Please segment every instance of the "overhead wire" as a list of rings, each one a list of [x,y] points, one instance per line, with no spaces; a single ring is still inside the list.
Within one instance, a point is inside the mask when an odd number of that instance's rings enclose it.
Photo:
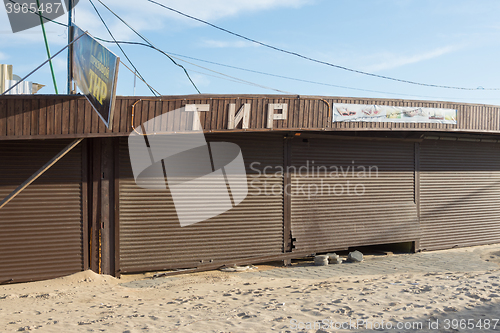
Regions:
[[[131,60],[123,49],[120,44],[116,42],[116,40],[113,35],[108,26],[97,9],[92,0],[88,0],[96,12],[109,34],[112,38],[130,64],[133,67],[137,74],[140,79],[144,82],[145,82],[145,80]],[[152,88],[148,83],[147,85],[148,87],[153,94],[154,95],[160,95],[162,94],[157,94],[156,90]]]
[[[475,88],[467,88],[447,86],[434,85],[396,79],[375,74],[354,70],[303,56],[297,53],[281,49],[252,39],[220,27],[208,22],[184,13],[172,8],[156,2],[152,0],[146,0],[148,1],[184,16],[208,25],[220,30],[260,45],[297,56],[305,58],[309,60],[317,62],[362,74],[371,75],[383,78],[392,79],[407,83],[416,84],[433,87],[467,90],[500,90],[500,88],[485,88],[481,87]],[[218,63],[169,52],[169,55],[181,57],[236,69],[255,73],[308,83],[360,91],[381,93],[404,96],[410,96],[407,94],[381,91],[350,87],[289,77],[275,74],[267,73],[249,69]],[[156,48],[146,39],[115,14],[112,10],[99,0],[98,1],[144,40],[148,41],[149,45],[137,42],[125,42],[127,41],[114,42],[121,48],[117,43],[136,44]],[[28,11],[46,20],[65,27],[69,27],[68,25],[46,17],[39,13],[28,8]],[[183,68],[191,82],[194,86],[194,83],[185,69],[170,58],[177,66]],[[420,97],[425,97],[436,98],[436,96],[420,95],[411,94],[411,96]],[[149,85],[141,76],[140,78],[149,88],[154,90],[159,94],[156,90]],[[7,0],[14,4],[21,4],[13,0]],[[195,86],[196,90],[200,93],[197,87]],[[111,37],[114,38],[110,32]],[[91,5],[95,8],[94,4]],[[136,75],[139,74],[138,70]],[[130,62],[134,68],[133,64]]]
[[[130,29],[142,39],[147,43],[152,46],[154,46],[148,39],[143,36],[133,28],[124,20],[119,16],[105,4],[100,0],[98,0],[102,5]],[[189,80],[198,93],[201,94],[201,92],[196,85],[190,76],[188,72],[182,65],[177,63],[174,59],[167,54],[165,55],[176,65],[182,69]]]
[[[215,62],[169,52],[165,52],[157,48],[120,18],[112,10],[99,0],[100,3],[116,16],[133,31],[150,44],[146,44],[138,42],[121,41],[117,41],[112,34],[92,2],[89,0],[114,41],[123,53],[134,69],[135,67],[118,43],[127,44],[135,44],[150,47],[170,57],[190,63],[177,57],[185,58],[226,67],[259,74],[314,84],[353,90],[404,96],[410,96],[432,98],[443,98],[438,96],[421,95],[398,93],[374,90],[343,86],[291,77],[254,70]],[[146,0],[187,17],[209,25],[215,28],[264,46],[274,48],[274,47],[246,37],[217,26],[208,22],[189,15],[151,0]],[[162,95],[146,82],[137,69],[135,73],[121,61],[120,62],[126,67],[152,90],[153,94]],[[28,11],[46,20],[65,27],[69,27],[68,25],[49,18],[28,8]],[[264,86],[237,78],[230,81],[243,83],[281,92],[281,90]],[[470,90],[500,90],[500,88],[485,88],[481,87],[475,88],[464,88],[443,86],[436,86],[446,88],[456,88]],[[216,76],[191,70],[193,72],[216,77]],[[13,0],[7,0],[14,4],[21,4]],[[111,43],[110,41],[94,37],[94,38]],[[276,48],[279,51],[284,51],[287,53],[294,53]],[[223,73],[218,74],[233,78]],[[204,69],[218,73],[218,72],[205,68]],[[293,55],[301,56],[298,53]],[[178,64],[174,62],[178,66],[183,67]],[[427,85],[430,86],[435,86],[437,85]],[[223,79],[225,78],[217,77]]]
[[[140,80],[147,85],[150,89],[155,91],[157,94],[157,95],[161,96],[161,93],[160,93],[146,82],[144,79],[138,76],[136,72],[135,72],[131,69],[121,60],[120,59],[120,63],[127,69],[137,77],[139,77],[139,80]]]
[[[181,58],[185,58],[195,60],[212,64],[235,69],[268,76],[285,79],[301,82],[332,87],[366,92],[378,93],[401,96],[408,96],[430,98],[443,98],[445,97],[438,96],[420,95],[400,93],[358,88],[345,86],[303,79],[290,77],[277,74],[270,73],[228,65],[205,60],[191,57],[169,52],[170,55],[174,58],[187,63],[207,70],[213,72],[232,78],[234,77],[194,64]],[[279,91],[278,89],[266,87],[268,89]],[[237,78],[236,79],[246,82],[250,82]],[[209,74],[203,73],[201,73],[207,75]],[[477,98],[480,99],[485,99],[483,98]]]
[[[30,76],[42,67],[47,63],[53,59],[68,47],[85,35],[86,34],[82,34],[75,39],[70,43],[63,47],[63,48],[46,60],[40,65],[32,71],[29,74],[22,78],[16,83],[11,87],[2,93],[1,95],[5,95]]]
[[[116,43],[133,44],[147,47],[151,48],[168,57],[171,57],[187,63],[191,65],[214,73],[223,76],[223,77],[212,75],[202,72],[196,71],[191,69],[190,71],[193,72],[222,79],[225,79],[234,82],[241,83],[262,88],[275,91],[281,93],[289,94],[293,94],[293,93],[286,91],[270,87],[260,84],[245,80],[216,71],[193,63],[182,59],[175,56],[172,56],[168,53],[154,46],[147,44],[139,42],[130,42],[116,41]],[[108,40],[97,37],[93,37],[98,40],[109,43],[115,43],[112,41]]]
[[[244,80],[237,78],[221,73],[219,73],[221,75],[225,77],[223,77],[203,72],[190,69],[191,72],[197,73],[217,78],[222,79],[233,82],[244,84],[261,88],[274,91],[285,94],[296,94],[291,92],[290,92],[270,87],[249,81]],[[208,69],[207,70],[217,73],[219,72]]]
[[[120,44],[136,45],[151,48],[163,54],[167,53],[174,58],[187,63],[230,78],[232,79],[227,79],[222,77],[192,70],[192,68],[190,71],[234,82],[237,82],[252,85],[267,89],[287,93],[291,93],[255,83],[230,76],[189,62],[181,58],[185,58],[216,65],[248,72],[263,75],[312,84],[359,91],[385,94],[399,96],[407,96],[428,98],[441,99],[451,99],[456,98],[437,96],[409,94],[383,91],[359,88],[339,85],[303,79],[265,72],[220,63],[183,55],[171,52],[167,52],[145,43],[133,41],[115,41]],[[115,42],[94,36],[94,38],[100,41],[108,43],[115,43]]]
[[[158,91],[148,84],[136,68],[123,50],[120,45],[116,43],[116,40],[106,24],[97,10],[93,3],[91,1],[91,5],[93,6],[104,25],[108,31],[108,32],[115,42],[119,48],[120,48],[127,59],[134,68],[135,72],[130,69],[124,62],[120,60],[121,63],[130,71],[135,75],[138,76],[141,81],[144,82],[153,93],[153,95],[162,95]],[[39,13],[34,11],[28,7],[27,8],[29,12],[38,16],[42,19],[42,18],[46,20],[68,28],[70,26],[52,19],[46,17]],[[21,4],[13,0],[7,0],[12,3],[21,5]],[[50,58],[50,53],[49,56],[49,63],[55,56]],[[30,73],[26,78],[32,74]],[[56,55],[60,53],[58,52]]]
[[[474,88],[453,86],[432,84],[425,83],[391,77],[354,69],[338,65],[325,61],[316,59],[296,52],[283,49],[257,40],[253,39],[218,26],[209,22],[187,14],[153,0],[145,0],[183,16],[210,26],[214,28],[232,35],[245,40],[265,47],[277,51],[288,54],[310,61],[347,71],[368,76],[415,85],[439,88],[461,90],[500,90],[500,88],[486,88],[480,87]]]

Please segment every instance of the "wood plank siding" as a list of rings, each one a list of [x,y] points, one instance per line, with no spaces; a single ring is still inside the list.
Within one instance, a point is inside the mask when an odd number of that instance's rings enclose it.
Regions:
[[[477,104],[387,99],[267,95],[200,95],[149,97],[117,97],[111,130],[106,128],[83,96],[31,95],[0,96],[0,140],[65,138],[125,136],[132,132],[132,119],[136,127],[161,114],[183,107],[188,104],[202,104],[209,105],[209,111],[199,112],[201,124],[205,132],[278,131],[384,131],[390,130],[403,131],[429,131],[483,133],[500,133],[500,106]],[[333,103],[392,105],[397,106],[448,108],[457,110],[457,124],[419,123],[331,122]],[[231,129],[229,112],[232,107],[238,112],[245,104],[249,104],[248,118],[237,123],[235,129]],[[268,109],[273,106],[276,113],[283,112],[282,119],[275,119],[268,123]],[[169,124],[159,124],[159,130],[166,130]],[[242,123],[248,123],[248,128],[242,128]]]

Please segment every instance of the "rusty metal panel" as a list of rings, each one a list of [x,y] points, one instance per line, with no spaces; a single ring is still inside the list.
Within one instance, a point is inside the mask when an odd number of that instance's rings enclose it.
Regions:
[[[302,135],[292,141],[292,227],[294,251],[310,250],[315,252],[344,249],[354,246],[395,243],[418,240],[420,231],[414,194],[414,144],[406,142],[357,140],[353,141],[324,138],[312,138]]]
[[[82,172],[81,147],[77,146],[43,175],[0,210],[0,283],[30,281],[58,277],[74,273],[83,270],[82,197]],[[0,143],[0,198],[4,198],[65,147],[71,141],[61,140],[49,141],[12,141]]]
[[[194,267],[211,262],[215,263],[238,259],[279,254],[283,252],[283,174],[264,175],[264,168],[269,167],[274,170],[283,165],[283,137],[279,135],[242,133],[230,135],[206,135],[209,142],[220,141],[234,142],[241,147],[247,173],[243,180],[248,183],[249,193],[245,200],[227,212],[199,223],[184,227],[180,226],[170,190],[161,190],[144,189],[137,186],[133,178],[126,139],[121,139],[120,150],[119,199],[119,222],[120,272],[129,272]],[[204,200],[195,189],[192,196],[194,200]]]
[[[496,243],[500,242],[500,145],[495,143],[431,140],[426,140],[421,145],[420,175],[421,189],[421,217],[422,237],[420,245],[422,250],[431,250]]]

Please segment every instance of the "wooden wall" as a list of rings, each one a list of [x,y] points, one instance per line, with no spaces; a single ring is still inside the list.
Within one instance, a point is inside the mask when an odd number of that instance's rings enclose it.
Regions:
[[[229,104],[236,104],[237,111],[244,102],[251,104],[249,128],[244,131],[309,130],[317,131],[368,130],[431,131],[448,131],[500,133],[500,107],[479,104],[383,99],[366,99],[358,98],[263,95],[208,95],[164,96],[160,98],[142,97],[117,97],[111,130],[107,129],[87,101],[83,96],[49,95],[0,96],[0,140],[59,138],[119,136],[128,135],[132,130],[132,105],[136,102],[134,126],[138,126],[146,121],[159,115],[182,107],[188,104],[210,104],[210,112],[200,112],[200,119],[205,132],[243,131],[240,124],[236,130],[228,130],[228,116]],[[331,122],[332,103],[368,104],[421,107],[452,108],[458,110],[456,125],[443,124],[405,123]],[[267,108],[269,103],[284,103],[288,105],[288,115],[286,120],[275,120],[272,129],[267,128]]]

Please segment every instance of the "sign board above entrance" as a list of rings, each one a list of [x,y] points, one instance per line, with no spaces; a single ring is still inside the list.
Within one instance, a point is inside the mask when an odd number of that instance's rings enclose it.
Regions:
[[[333,122],[389,122],[412,123],[432,123],[453,124],[457,124],[457,110],[453,109],[414,107],[407,107],[376,105],[348,104],[335,104],[333,106]]]

